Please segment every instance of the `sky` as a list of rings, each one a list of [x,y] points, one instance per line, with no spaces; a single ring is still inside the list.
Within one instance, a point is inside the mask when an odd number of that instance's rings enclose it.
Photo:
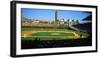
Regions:
[[[34,20],[35,19],[36,20],[40,20],[53,21],[55,20],[55,11],[57,10],[44,9],[38,9],[26,8],[22,8],[21,11],[21,16],[26,18]],[[68,19],[73,20],[78,20],[82,22],[83,19],[92,14],[85,11],[81,11],[67,10],[58,10],[57,9],[58,15],[59,20],[64,19],[66,22]]]

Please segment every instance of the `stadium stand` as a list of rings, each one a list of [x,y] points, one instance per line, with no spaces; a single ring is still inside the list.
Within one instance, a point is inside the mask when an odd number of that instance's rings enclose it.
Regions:
[[[75,25],[72,26],[78,29],[82,32],[86,32],[91,33],[92,31],[92,21],[91,23],[92,19],[92,15],[89,16],[82,20],[86,22],[81,24]]]

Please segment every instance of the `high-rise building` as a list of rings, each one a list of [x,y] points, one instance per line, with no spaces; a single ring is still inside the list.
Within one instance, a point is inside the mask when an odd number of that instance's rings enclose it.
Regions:
[[[58,11],[56,9],[55,14],[55,25],[58,26],[60,25],[60,22],[58,18]]]
[[[55,21],[59,21],[58,18],[58,13],[56,9],[55,16]]]

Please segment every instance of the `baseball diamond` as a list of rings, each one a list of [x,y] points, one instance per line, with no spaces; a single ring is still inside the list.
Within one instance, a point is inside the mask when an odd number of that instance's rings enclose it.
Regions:
[[[20,48],[24,49],[39,48],[45,48],[62,47],[83,46],[91,46],[92,44],[92,36],[91,32],[92,32],[91,26],[92,24],[91,20],[92,16],[91,14],[92,14],[91,12],[81,11],[65,10],[53,10],[49,9],[51,10],[45,9],[34,9],[26,8],[22,8],[21,11],[22,11],[21,22],[21,43],[22,47]],[[90,19],[90,22],[89,23],[87,22],[84,23],[83,21],[89,19]]]

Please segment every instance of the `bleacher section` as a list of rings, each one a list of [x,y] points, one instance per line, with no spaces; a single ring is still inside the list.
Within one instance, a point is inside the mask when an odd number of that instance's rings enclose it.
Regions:
[[[92,41],[90,37],[88,38],[78,39],[72,40],[74,39],[66,40],[42,40],[38,39],[34,40],[21,40],[21,49],[28,49],[26,48],[31,49],[35,48],[33,49],[38,48],[50,48],[63,47],[70,47],[83,46],[91,46],[92,45]]]
[[[82,20],[87,22],[85,23],[80,24],[76,25],[74,25],[72,26],[78,29],[82,32],[84,32],[91,33],[92,31],[92,15],[89,16]]]

